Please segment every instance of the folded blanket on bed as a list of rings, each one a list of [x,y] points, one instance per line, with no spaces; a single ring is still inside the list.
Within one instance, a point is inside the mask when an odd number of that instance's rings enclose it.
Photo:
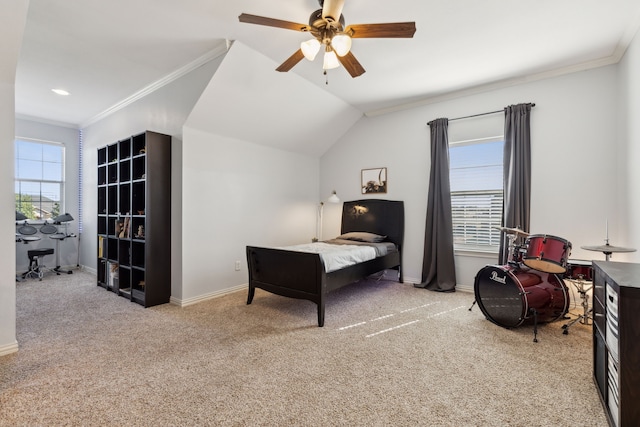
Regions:
[[[386,255],[390,250],[390,244],[392,249],[394,245],[388,242],[378,243],[368,243],[337,239],[332,239],[327,241],[288,246],[280,249],[312,253],[318,253],[322,259],[325,267],[325,272],[330,272],[373,259],[377,257]]]

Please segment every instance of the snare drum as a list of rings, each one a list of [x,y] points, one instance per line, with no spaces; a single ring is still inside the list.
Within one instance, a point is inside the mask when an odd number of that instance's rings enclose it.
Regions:
[[[507,328],[516,327],[526,322],[531,324],[537,317],[537,322],[541,323],[553,321],[563,317],[568,311],[570,299],[567,287],[559,276],[527,268],[508,265],[504,266],[488,265],[479,271],[476,276],[474,289],[476,302],[487,319],[500,326]]]
[[[579,260],[569,260],[567,266],[566,272],[563,277],[566,279],[592,281],[593,274],[591,261]]]
[[[542,235],[531,235],[525,240],[526,252],[523,260],[524,264],[534,269],[549,273],[564,273],[566,270],[567,261],[570,255],[572,246],[570,242],[559,237],[544,234]]]

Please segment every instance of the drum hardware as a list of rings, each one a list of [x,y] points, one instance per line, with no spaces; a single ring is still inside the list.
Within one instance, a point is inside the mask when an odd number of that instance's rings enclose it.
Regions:
[[[589,308],[589,297],[587,293],[592,289],[592,285],[587,286],[587,283],[593,283],[587,281],[583,279],[568,279],[576,288],[579,294],[582,301],[581,305],[583,308],[583,313],[574,319],[562,326],[563,334],[567,335],[570,327],[574,324],[578,322],[585,325],[590,325],[589,319],[593,320],[592,309]]]
[[[23,235],[19,233],[15,233],[15,242],[18,243],[29,244],[30,242],[42,240],[40,236],[27,235]],[[24,279],[22,274],[18,275],[17,273],[16,276],[16,281],[21,283]]]
[[[68,223],[75,219],[68,213],[64,213],[53,218],[53,223],[59,225],[64,225],[64,233],[59,233],[57,227],[51,226],[56,229],[56,232],[49,237],[56,240],[56,266],[53,270],[59,275],[61,273],[71,274],[74,272],[70,270],[65,270],[61,269],[60,262],[60,254],[59,245],[61,240],[65,240],[67,238],[73,238],[77,236],[73,233],[68,233]]]
[[[606,224],[605,241],[605,245],[582,246],[581,248],[586,250],[599,252],[603,252],[606,261],[609,261],[612,253],[621,252],[619,253],[628,252],[634,252],[637,250],[633,248],[617,247],[609,244],[608,221],[607,218]]]
[[[536,309],[532,309],[534,317],[534,331],[533,329],[534,335],[533,342],[537,343],[538,342],[537,335],[538,329],[537,331],[538,317],[537,319],[538,313]]]
[[[519,228],[512,228],[497,226],[491,227],[500,231],[507,234],[508,242],[508,249],[507,262],[514,265],[519,265],[522,261],[522,252],[523,246],[519,244],[516,244],[516,240],[521,237],[525,237],[529,235],[528,233],[524,231]]]
[[[492,228],[499,230],[509,235],[514,235],[517,237],[526,237],[530,234],[526,232],[517,227],[515,228],[511,228],[499,226],[493,226]]]
[[[24,243],[25,244],[27,244],[33,241],[36,241],[41,240],[40,236],[26,236],[20,235],[20,237],[17,237],[16,240],[17,242],[20,241]]]

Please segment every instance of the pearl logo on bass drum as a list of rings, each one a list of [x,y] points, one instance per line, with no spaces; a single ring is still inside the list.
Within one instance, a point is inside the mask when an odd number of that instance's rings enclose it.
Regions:
[[[506,285],[506,276],[501,277],[499,276],[498,275],[496,271],[492,271],[490,278],[490,280]]]

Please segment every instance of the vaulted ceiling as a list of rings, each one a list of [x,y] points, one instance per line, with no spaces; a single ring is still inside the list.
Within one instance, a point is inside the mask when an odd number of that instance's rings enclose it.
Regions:
[[[373,114],[400,105],[420,102],[487,85],[503,84],[618,62],[640,25],[640,3],[636,0],[533,0],[345,0],[343,14],[347,24],[415,21],[417,30],[413,39],[354,39],[352,51],[367,71],[362,76],[352,79],[342,67],[323,74],[320,56],[313,62],[303,60],[290,71],[293,79],[301,78],[363,113]],[[293,0],[271,1],[247,0],[222,1],[208,0],[49,0],[45,1],[31,0],[26,28],[16,76],[16,115],[82,127],[137,93],[142,93],[226,51],[229,41],[236,40],[272,60],[251,62],[241,65],[262,73],[276,73],[275,67],[289,57],[309,35],[300,32],[238,22],[238,17],[242,12],[306,24],[311,13],[320,7],[317,0]],[[72,93],[65,98],[52,93],[52,88],[62,88]]]

